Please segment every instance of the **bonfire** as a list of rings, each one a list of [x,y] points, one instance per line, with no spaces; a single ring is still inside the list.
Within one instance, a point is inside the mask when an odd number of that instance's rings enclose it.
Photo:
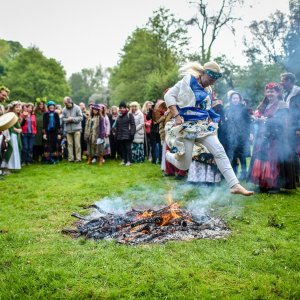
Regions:
[[[172,240],[188,240],[204,238],[223,238],[230,234],[230,230],[222,219],[218,217],[212,217],[205,213],[198,214],[183,208],[178,203],[173,201],[170,192],[167,197],[169,204],[158,209],[150,209],[144,210],[132,209],[123,214],[115,214],[107,212],[102,209],[97,205],[92,205],[87,208],[93,208],[93,212],[87,216],[82,216],[77,213],[71,215],[79,220],[74,223],[75,228],[66,228],[62,230],[63,233],[68,234],[76,238],[82,236],[88,239],[101,240],[115,240],[119,243],[132,245],[143,243],[161,243]]]

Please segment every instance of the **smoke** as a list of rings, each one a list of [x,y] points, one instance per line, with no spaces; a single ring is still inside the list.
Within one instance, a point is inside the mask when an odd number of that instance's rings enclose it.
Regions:
[[[151,186],[144,185],[127,190],[124,194],[116,196],[106,197],[96,202],[95,205],[106,212],[120,215],[124,214],[132,209],[144,210],[149,209],[158,209],[169,204],[170,196],[173,202],[178,202],[183,207],[192,213],[193,217],[202,221],[210,215],[224,215],[224,209],[227,214],[238,214],[243,208],[238,206],[231,201],[231,197],[228,186],[226,184],[216,187],[210,187],[194,185],[195,184],[173,182],[175,183],[170,183],[164,188],[155,188]]]

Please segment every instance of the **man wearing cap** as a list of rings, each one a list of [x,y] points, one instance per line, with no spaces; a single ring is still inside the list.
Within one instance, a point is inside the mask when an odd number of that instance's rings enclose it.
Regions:
[[[247,190],[240,185],[222,145],[219,141],[217,135],[217,123],[221,117],[212,110],[212,91],[211,87],[217,79],[222,76],[220,68],[217,63],[212,61],[207,63],[203,66],[198,63],[192,62],[184,66],[181,70],[183,78],[169,90],[164,97],[167,106],[173,114],[173,120],[166,123],[166,142],[172,151],[166,153],[166,159],[178,168],[182,170],[187,170],[191,163],[194,144],[199,144],[205,146],[208,150],[213,155],[219,169],[230,187],[230,192],[234,194],[241,194],[249,197],[253,192]]]
[[[64,126],[65,132],[67,133],[68,153],[68,162],[74,162],[74,156],[73,147],[75,147],[75,161],[80,163],[81,159],[81,143],[80,143],[82,127],[81,123],[83,119],[82,111],[78,105],[74,104],[72,99],[69,97],[65,97],[63,101],[64,101],[65,107],[62,113],[62,119]]]

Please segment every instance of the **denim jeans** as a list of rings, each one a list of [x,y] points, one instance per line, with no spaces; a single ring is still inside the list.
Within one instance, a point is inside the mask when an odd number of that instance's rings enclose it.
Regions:
[[[32,163],[33,159],[33,149],[34,139],[35,135],[31,133],[25,133],[21,135],[22,143],[22,162],[27,163]]]

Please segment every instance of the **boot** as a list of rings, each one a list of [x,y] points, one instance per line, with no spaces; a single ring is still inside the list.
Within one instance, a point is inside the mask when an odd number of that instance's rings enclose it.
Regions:
[[[99,166],[102,166],[103,162],[103,157],[101,154],[99,157]]]
[[[92,164],[92,156],[88,156],[87,162],[87,166],[88,165]]]

